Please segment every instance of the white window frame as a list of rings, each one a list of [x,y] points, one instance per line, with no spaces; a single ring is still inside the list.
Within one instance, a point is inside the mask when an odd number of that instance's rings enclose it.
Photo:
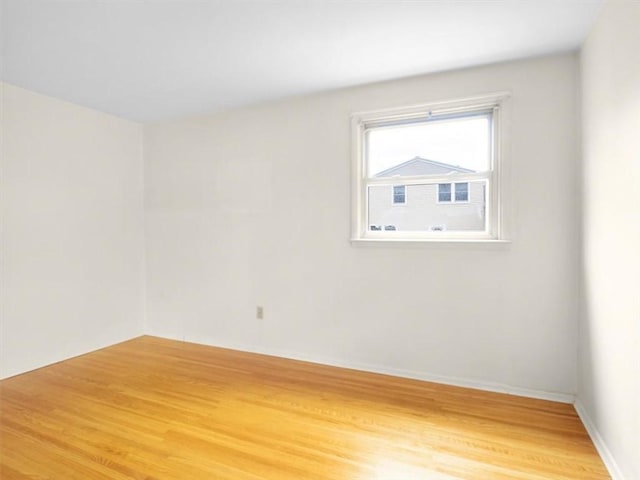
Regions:
[[[406,107],[357,113],[351,115],[352,133],[352,233],[351,240],[353,244],[377,242],[506,242],[504,193],[505,189],[505,160],[504,155],[506,141],[505,122],[509,96],[509,92],[499,92],[491,94],[449,101],[437,102]],[[462,116],[491,111],[492,118],[490,147],[491,149],[489,171],[478,173],[456,173],[454,178],[450,175],[441,175],[401,177],[404,186],[445,183],[469,183],[469,196],[473,181],[486,181],[488,194],[486,198],[486,229],[482,231],[463,232],[459,231],[424,231],[418,232],[396,231],[369,231],[368,226],[368,187],[376,185],[398,185],[399,177],[369,178],[367,170],[366,147],[366,133],[369,129],[388,125],[417,122],[445,115]],[[452,184],[452,201],[447,203],[454,203],[454,193]]]

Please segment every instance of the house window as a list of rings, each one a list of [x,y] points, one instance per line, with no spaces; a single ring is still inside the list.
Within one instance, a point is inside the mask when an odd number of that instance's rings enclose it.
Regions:
[[[453,184],[448,183],[442,184],[438,184],[438,203],[465,203],[469,201],[469,182],[461,182]]]
[[[451,186],[450,182],[445,184],[438,184],[438,202],[444,203],[445,202],[451,202]]]
[[[402,185],[395,185],[397,186],[393,186],[393,204],[405,204],[406,202],[406,186]]]
[[[395,241],[402,240],[499,240],[504,238],[502,194],[500,146],[504,139],[500,119],[507,103],[507,95],[497,94],[478,98],[352,115],[354,153],[353,164],[353,240]],[[407,204],[407,187],[411,189],[412,204]],[[401,209],[394,209],[394,205],[406,205]],[[392,196],[391,206],[388,199],[389,191]],[[384,227],[392,224],[393,230]]]
[[[469,202],[469,183],[464,182],[462,183],[455,183],[455,189],[454,202]]]

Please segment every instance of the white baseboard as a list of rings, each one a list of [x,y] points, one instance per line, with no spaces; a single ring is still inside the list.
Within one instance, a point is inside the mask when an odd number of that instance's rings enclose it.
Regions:
[[[591,419],[586,410],[579,399],[575,399],[574,406],[580,418],[584,425],[608,471],[611,476],[612,480],[625,480],[625,479],[612,454],[608,448],[604,440],[599,433],[594,423]]]
[[[573,404],[575,400],[574,394],[561,393],[530,389],[486,381],[439,375],[424,372],[400,369],[377,365],[346,361],[339,359],[310,355],[292,351],[260,347],[222,342],[207,342],[200,339],[180,338],[171,338],[171,339],[242,351],[267,355],[319,364],[394,376],[474,389],[538,399],[554,401],[564,403]]]
[[[304,358],[294,355],[281,355],[277,353],[275,355],[285,357],[339,367],[412,379],[448,385],[468,388],[492,392],[509,394],[519,396],[568,403],[574,403],[574,395],[530,389],[486,381],[440,375],[417,371],[393,368],[384,366],[342,361],[327,359],[320,361],[313,358]]]

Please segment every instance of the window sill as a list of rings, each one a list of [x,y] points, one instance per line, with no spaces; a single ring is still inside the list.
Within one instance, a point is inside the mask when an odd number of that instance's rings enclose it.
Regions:
[[[357,238],[350,240],[352,246],[357,247],[377,247],[375,246],[385,247],[396,246],[394,247],[413,246],[440,245],[495,246],[508,246],[512,243],[511,240],[501,239],[486,239],[454,238],[441,239],[433,238]]]

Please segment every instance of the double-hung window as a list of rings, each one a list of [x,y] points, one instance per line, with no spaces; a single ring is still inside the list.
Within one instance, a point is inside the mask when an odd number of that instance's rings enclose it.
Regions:
[[[352,118],[354,151],[353,156],[353,240],[391,241],[406,240],[444,241],[467,240],[498,240],[504,238],[503,221],[502,169],[501,147],[503,137],[501,116],[507,96],[503,93],[476,98],[374,112],[354,114]],[[394,230],[381,228],[381,225],[394,225]]]

